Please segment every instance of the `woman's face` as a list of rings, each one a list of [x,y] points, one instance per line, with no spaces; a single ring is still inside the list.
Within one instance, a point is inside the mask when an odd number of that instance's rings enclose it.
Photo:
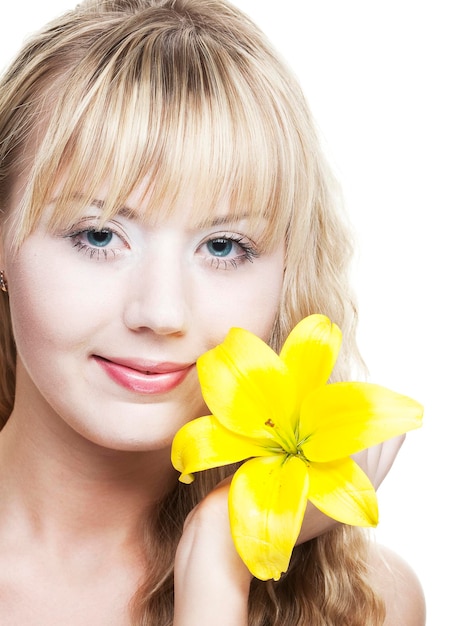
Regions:
[[[258,246],[262,230],[246,215],[240,222],[229,218],[228,207],[220,205],[210,225],[202,227],[191,220],[189,203],[180,203],[171,217],[150,225],[142,221],[145,195],[136,193],[129,197],[125,207],[101,229],[98,225],[103,197],[97,198],[68,230],[54,234],[41,225],[26,239],[17,253],[9,253],[6,245],[2,266],[8,283],[12,318],[18,354],[16,411],[55,429],[63,437],[78,437],[115,450],[148,450],[169,447],[175,432],[184,423],[207,412],[199,388],[195,364],[199,355],[221,342],[232,325],[245,328],[267,340],[279,305],[284,263],[283,244],[267,253]]]

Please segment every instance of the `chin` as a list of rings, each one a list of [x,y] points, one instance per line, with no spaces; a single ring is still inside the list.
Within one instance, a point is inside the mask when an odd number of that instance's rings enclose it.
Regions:
[[[109,451],[124,452],[138,452],[165,451],[170,455],[171,446],[176,430],[170,429],[170,431],[162,432],[153,425],[149,433],[147,429],[136,429],[133,424],[133,428],[126,429],[118,428],[111,430],[93,432],[87,431],[78,433],[82,437],[89,442],[101,448]]]

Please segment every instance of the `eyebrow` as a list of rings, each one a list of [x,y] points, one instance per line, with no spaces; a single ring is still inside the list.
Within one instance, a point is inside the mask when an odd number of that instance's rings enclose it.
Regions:
[[[245,213],[234,215],[229,214],[221,216],[216,216],[211,219],[201,220],[194,228],[210,228],[226,224],[239,222],[243,220],[252,219],[264,219],[264,217],[256,214],[245,212]],[[117,214],[118,215],[131,220],[136,220],[140,218],[138,211],[127,206],[123,205],[118,209]],[[93,206],[102,211],[103,211],[105,205],[105,201],[98,198],[91,198],[89,206]],[[78,193],[73,193],[72,198],[80,201],[84,200],[84,194]],[[56,202],[57,198],[53,198],[52,202]]]
[[[127,206],[124,205],[118,209],[117,214],[118,215],[129,219],[134,220],[138,217],[137,211]],[[91,199],[90,205],[95,207],[102,211],[104,207],[105,203],[103,200],[97,199]]]
[[[244,213],[237,215],[229,215],[213,217],[212,219],[208,220],[204,220],[199,223],[199,227],[207,227],[207,228],[225,224],[239,222],[243,220],[252,219],[262,219],[262,216],[249,213]]]
[[[138,217],[138,213],[133,209],[125,205],[120,207],[117,214],[123,217],[134,220]],[[92,198],[90,201],[89,206],[93,206],[103,211],[105,205],[105,201],[97,198]],[[78,193],[73,193],[72,196],[73,199],[79,201],[83,201],[85,198],[84,194]],[[52,198],[51,204],[56,203],[59,197],[56,196]]]

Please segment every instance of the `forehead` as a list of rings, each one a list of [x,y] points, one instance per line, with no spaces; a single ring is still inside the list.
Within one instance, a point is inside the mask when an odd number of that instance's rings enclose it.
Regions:
[[[65,78],[57,80],[54,88],[48,88],[42,107],[46,114],[41,125],[41,141],[30,147],[34,160],[24,198],[20,232],[27,233],[37,223],[51,199],[59,195],[51,220],[51,228],[64,223],[96,199],[102,201],[103,216],[110,216],[125,207],[144,203],[147,220],[172,212],[183,203],[197,219],[209,219],[222,208],[236,217],[247,212],[267,219],[274,229],[284,231],[298,203],[295,198],[298,176],[306,160],[298,156],[303,144],[295,114],[298,109],[283,92],[290,87],[280,84],[278,71],[272,81],[269,62],[261,64],[237,48],[232,53],[232,40],[220,44],[208,37],[201,43],[190,30],[189,51],[166,46],[154,34],[153,23],[150,28],[123,34],[118,51],[112,56],[97,43],[91,51],[69,69]]]
[[[195,223],[212,223],[213,219],[228,216],[235,220],[242,219],[246,214],[251,219],[269,223],[269,237],[273,238],[276,230],[283,236],[289,219],[290,208],[283,199],[285,184],[278,184],[284,178],[276,165],[265,152],[258,150],[258,145],[244,139],[240,142],[229,142],[224,135],[231,135],[230,129],[225,132],[223,123],[204,129],[195,124],[185,130],[182,144],[177,145],[174,128],[159,129],[158,137],[147,141],[144,151],[131,134],[132,120],[118,119],[118,130],[113,141],[109,131],[114,125],[107,119],[94,124],[95,120],[91,118],[83,120],[84,129],[79,129],[58,157],[47,149],[47,135],[31,167],[19,179],[21,192],[24,191],[22,225],[18,231],[27,234],[47,214],[51,228],[60,228],[70,223],[91,204],[99,207],[103,219],[107,219],[119,212],[137,211],[139,217],[151,222],[180,212],[180,208]],[[87,127],[99,126],[101,131],[99,141],[90,140],[91,130]]]

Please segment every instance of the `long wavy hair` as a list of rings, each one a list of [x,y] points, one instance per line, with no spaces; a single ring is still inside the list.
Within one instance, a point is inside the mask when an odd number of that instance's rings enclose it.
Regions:
[[[281,238],[287,242],[282,298],[269,343],[278,350],[291,329],[303,317],[317,311],[328,315],[344,332],[343,348],[332,379],[345,379],[359,359],[355,343],[356,312],[347,276],[352,247],[348,227],[340,206],[340,192],[322,154],[309,110],[297,81],[256,26],[244,14],[224,0],[86,0],[29,39],[0,82],[0,215],[3,227],[8,220],[8,246],[18,247],[37,225],[59,184],[60,190],[47,217],[51,230],[71,224],[105,181],[109,191],[103,205],[103,222],[116,213],[134,189],[144,185],[149,199],[146,218],[171,211],[178,199],[189,193],[197,219],[206,219],[221,199],[228,198],[231,213],[240,215],[246,206],[268,222],[265,240],[272,246]],[[372,591],[367,563],[368,539],[360,529],[341,526],[296,548],[288,572],[277,582],[252,581],[250,600],[250,626],[376,626],[384,621],[383,603]],[[191,486],[179,484],[148,516],[144,540],[147,558],[147,577],[133,598],[134,625],[170,626],[173,621],[173,561],[186,515],[232,468],[203,472]],[[0,298],[0,423],[6,423],[15,398],[15,348],[7,297]],[[14,181],[21,175],[28,177],[21,199],[15,208],[10,206]]]

